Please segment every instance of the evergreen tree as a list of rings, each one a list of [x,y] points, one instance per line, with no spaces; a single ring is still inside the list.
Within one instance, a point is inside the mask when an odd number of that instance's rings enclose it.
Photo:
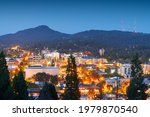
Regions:
[[[50,84],[46,82],[41,91],[38,99],[41,100],[58,100],[58,98],[56,90],[54,85],[50,83]]]
[[[16,98],[14,99],[21,100],[27,100],[28,98],[28,94],[26,82],[22,71],[21,70],[18,74],[18,76],[15,76],[13,80],[13,86],[14,90],[16,97],[15,95]]]
[[[131,62],[132,63],[131,70],[131,77],[130,84],[127,90],[127,95],[129,100],[145,100],[147,98],[147,94],[144,92],[148,89],[147,88],[146,84],[143,83],[144,78],[143,77],[143,73],[142,69],[141,62],[139,59],[139,57],[137,53],[133,58]]]
[[[14,97],[13,92],[11,85],[9,74],[9,73],[6,61],[5,56],[3,52],[1,52],[0,55],[0,100],[4,100],[13,99],[13,95]]]
[[[79,81],[77,73],[76,65],[75,61],[75,57],[73,57],[72,53],[68,59],[68,64],[66,72],[66,86],[64,94],[64,100],[79,100],[80,98],[79,86],[77,85],[79,85]]]

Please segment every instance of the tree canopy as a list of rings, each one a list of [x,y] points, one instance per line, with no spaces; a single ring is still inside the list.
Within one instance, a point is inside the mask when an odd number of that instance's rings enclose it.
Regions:
[[[22,71],[20,71],[17,76],[14,77],[13,82],[13,86],[16,97],[15,95],[15,99],[20,100],[27,100],[28,98],[28,94],[27,85]]]
[[[80,98],[79,85],[79,81],[77,73],[75,58],[72,54],[71,54],[69,58],[68,59],[68,64],[66,72],[67,76],[66,74],[66,86],[64,94],[64,100],[79,100]]]
[[[14,98],[13,91],[11,84],[10,77],[9,78],[9,73],[5,57],[5,54],[2,52],[0,52],[0,99],[3,100],[13,99]]]
[[[131,69],[131,77],[130,84],[127,90],[127,95],[129,100],[143,100],[147,99],[147,94],[144,92],[148,89],[147,88],[146,84],[143,83],[144,78],[143,77],[143,73],[142,69],[141,62],[139,59],[139,55],[137,54],[136,54],[131,61],[132,64]]]
[[[58,96],[54,85],[51,83],[49,83],[45,82],[45,84],[40,92],[39,98],[37,99],[42,100],[58,100]]]

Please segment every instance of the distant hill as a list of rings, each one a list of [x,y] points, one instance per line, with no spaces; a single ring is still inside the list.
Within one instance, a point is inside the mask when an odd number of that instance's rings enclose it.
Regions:
[[[32,28],[16,32],[15,34],[8,34],[1,36],[0,37],[0,41],[3,45],[7,46],[5,45],[10,45],[18,43],[19,44],[26,44],[31,42],[35,43],[34,42],[51,41],[55,39],[61,38],[65,38],[68,37],[68,34],[63,33],[56,31],[55,31],[51,29],[48,26],[42,25],[34,28]]]
[[[126,47],[133,46],[150,46],[147,42],[150,42],[150,34],[138,33],[133,32],[129,32],[115,31],[116,30],[112,31],[108,31],[96,30],[88,30],[90,31],[86,31],[78,33],[73,35],[73,38],[82,39],[82,41],[88,41],[86,40],[93,42],[91,43],[100,44],[106,46],[112,46],[114,47],[119,46],[117,47],[122,46]]]
[[[83,51],[88,50],[98,54],[98,50],[99,48],[103,48],[107,50],[105,55],[111,55],[113,52],[117,58],[120,54],[126,56],[130,55],[132,52],[137,51],[141,53],[147,57],[150,57],[150,51],[149,53],[150,47],[150,34],[139,33],[131,32],[126,32],[114,30],[113,31],[95,30],[90,30],[81,32],[74,34],[67,34],[52,30],[47,26],[43,25],[37,27],[24,30],[18,32],[14,34],[9,34],[1,36],[0,37],[0,46],[6,47],[15,44],[20,44],[23,46],[27,46],[30,48],[42,48],[45,46],[49,47],[51,49],[56,49],[63,52],[67,52],[70,48],[74,51]]]

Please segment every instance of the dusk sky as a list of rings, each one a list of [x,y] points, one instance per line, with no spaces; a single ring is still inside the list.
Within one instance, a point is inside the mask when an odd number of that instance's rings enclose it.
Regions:
[[[31,28],[41,25],[46,25],[55,30],[66,33],[74,33],[86,30],[94,29],[103,30],[115,30],[134,31],[148,33],[150,33],[150,2],[147,0],[0,0],[0,35],[2,35],[10,33],[14,33],[20,30]]]

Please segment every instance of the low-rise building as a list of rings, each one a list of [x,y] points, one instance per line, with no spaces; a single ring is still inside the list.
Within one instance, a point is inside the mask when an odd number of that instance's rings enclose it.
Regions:
[[[150,74],[150,63],[146,64],[142,64],[143,69],[143,73],[146,74]]]
[[[129,64],[122,64],[118,70],[118,74],[119,74],[125,78],[130,78],[131,76],[131,64],[127,63]]]
[[[99,58],[87,57],[81,57],[80,60],[79,58],[77,62],[80,64],[93,64],[106,63],[108,62],[107,59],[103,58]]]
[[[34,75],[38,73],[44,72],[51,75],[58,75],[59,73],[59,68],[58,67],[54,67],[50,66],[52,67],[38,66],[30,66],[26,69],[25,74],[25,78],[30,78]]]

